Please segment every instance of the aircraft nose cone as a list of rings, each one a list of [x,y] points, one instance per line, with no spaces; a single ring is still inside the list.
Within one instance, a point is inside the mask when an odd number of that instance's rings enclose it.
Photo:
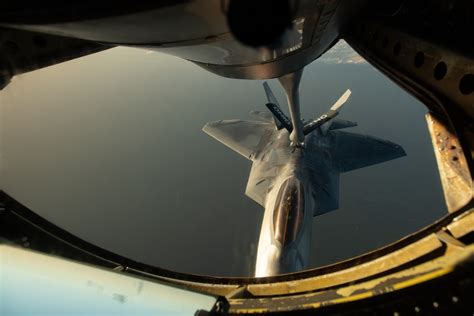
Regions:
[[[272,245],[266,251],[264,260],[257,264],[255,277],[261,277],[272,276],[282,274],[289,273],[297,271],[302,268],[300,266],[300,261],[298,255],[297,250],[293,248],[283,249],[280,246]]]
[[[282,274],[294,272],[299,270],[300,268],[298,263],[299,263],[298,257],[297,250],[293,248],[281,251],[281,253],[279,259],[275,262],[274,269],[274,273],[277,274]]]

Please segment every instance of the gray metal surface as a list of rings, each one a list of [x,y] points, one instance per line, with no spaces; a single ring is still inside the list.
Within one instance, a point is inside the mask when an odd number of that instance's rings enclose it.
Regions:
[[[228,1],[209,0],[194,0],[190,1],[166,1],[137,10],[114,15],[109,12],[98,11],[93,17],[69,17],[71,11],[65,11],[63,18],[52,17],[54,24],[44,19],[40,23],[33,17],[12,18],[15,14],[0,16],[0,26],[85,40],[103,44],[129,46],[162,52],[195,62],[202,67],[223,76],[235,78],[255,79],[274,78],[299,70],[329,49],[339,39],[341,27],[365,6],[366,0],[349,1],[331,0],[327,1],[315,0],[293,0],[289,2],[293,10],[291,16],[292,27],[287,29],[275,44],[258,47],[250,47],[240,42],[230,31],[227,19]],[[262,16],[262,23],[271,18]]]

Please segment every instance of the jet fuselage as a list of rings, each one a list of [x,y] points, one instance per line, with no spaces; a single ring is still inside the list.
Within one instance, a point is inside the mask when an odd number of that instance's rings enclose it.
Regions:
[[[331,161],[327,159],[329,155],[324,153],[324,141],[316,139],[313,134],[306,138],[307,143],[306,148],[295,148],[290,146],[286,129],[274,132],[271,140],[263,151],[254,160],[252,168],[262,171],[266,170],[278,176],[272,177],[266,177],[269,190],[265,200],[265,211],[262,223],[258,248],[255,276],[260,277],[297,271],[308,268],[314,211],[318,206],[314,192],[319,191],[312,187],[319,182],[320,189],[331,191],[331,187],[338,175],[332,171]],[[318,176],[320,181],[308,177]]]
[[[403,148],[397,144],[371,136],[347,132],[340,130],[356,126],[356,122],[334,119],[306,135],[304,144],[300,147],[291,146],[288,129],[279,129],[270,113],[255,111],[250,113],[257,119],[252,121],[240,120],[224,120],[207,123],[202,129],[208,134],[248,159],[253,161],[245,193],[249,197],[265,208],[257,252],[255,276],[262,277],[300,271],[310,267],[311,240],[313,217],[335,210],[339,208],[339,174],[405,156]]]

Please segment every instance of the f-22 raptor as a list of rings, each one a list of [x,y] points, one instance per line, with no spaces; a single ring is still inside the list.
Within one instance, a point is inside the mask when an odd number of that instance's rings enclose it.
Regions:
[[[348,100],[351,91],[347,90],[328,112],[309,122],[302,121],[299,116],[299,105],[296,110],[291,108],[299,102],[297,87],[299,79],[297,75],[279,79],[287,93],[291,119],[286,116],[280,108],[277,101],[266,81],[264,86],[268,101],[267,106],[270,112],[251,111],[254,120],[222,120],[208,123],[204,126],[203,131],[251,161],[252,165],[245,194],[265,208],[258,247],[255,277],[262,277],[299,271],[309,268],[309,263],[313,217],[335,210],[339,207],[339,174],[405,156],[403,148],[395,143],[370,136],[347,132],[340,130],[356,126],[356,122],[334,119],[342,105]]]

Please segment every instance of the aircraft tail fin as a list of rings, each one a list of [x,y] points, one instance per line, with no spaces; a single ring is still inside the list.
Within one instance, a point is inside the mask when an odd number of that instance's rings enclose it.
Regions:
[[[325,123],[329,121],[333,118],[338,115],[338,111],[329,110],[329,111],[318,117],[319,118],[314,119],[309,122],[303,127],[303,131],[304,135],[308,135],[309,134],[321,126]]]
[[[277,128],[279,130],[283,128],[287,129],[290,133],[293,130],[291,121],[284,113],[281,109],[276,98],[267,82],[264,82],[263,85],[267,98],[268,102],[266,105],[267,107],[273,115],[275,125]]]
[[[307,135],[315,130],[320,127],[323,127],[323,124],[327,125],[323,128],[323,133],[328,131],[332,122],[329,122],[340,113],[339,111],[349,98],[351,94],[351,90],[347,89],[343,95],[333,104],[329,110],[321,115],[317,118],[310,121],[303,127],[303,131],[304,135]]]
[[[291,132],[293,128],[292,125],[291,121],[282,111],[278,106],[278,105],[271,103],[267,103],[266,105],[267,107],[273,115],[275,122],[275,124],[278,130],[284,128],[288,130],[288,132]]]
[[[271,89],[267,82],[263,82],[263,86],[267,97],[268,103],[271,103],[276,105],[279,106],[278,102]]]

